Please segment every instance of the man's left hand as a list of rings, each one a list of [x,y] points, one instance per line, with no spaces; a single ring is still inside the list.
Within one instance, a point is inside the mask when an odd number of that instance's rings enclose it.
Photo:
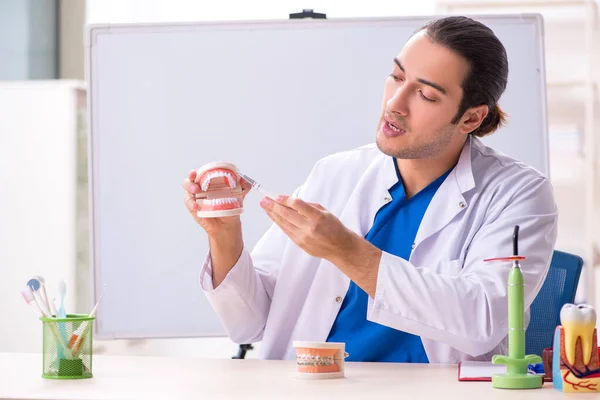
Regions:
[[[297,198],[286,196],[278,196],[275,201],[266,197],[260,203],[270,217],[292,241],[310,255],[332,261],[339,258],[345,252],[352,249],[355,236],[350,230],[343,225],[341,221],[319,204],[309,203]]]

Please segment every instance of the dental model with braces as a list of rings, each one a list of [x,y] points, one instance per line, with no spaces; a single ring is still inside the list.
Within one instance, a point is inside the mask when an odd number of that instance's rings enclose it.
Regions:
[[[310,354],[297,354],[297,365],[302,366],[317,366],[315,367],[334,365],[334,355],[327,356],[323,356]]]
[[[345,351],[345,343],[321,342],[294,341],[293,345],[296,349],[296,358],[297,372],[296,377],[300,379],[323,379],[340,378],[344,377],[344,360],[348,355]]]
[[[239,215],[243,213],[243,203],[242,188],[240,182],[240,177],[237,173],[237,167],[233,164],[226,162],[214,162],[205,165],[198,169],[195,182],[200,186],[201,192],[196,195],[196,201],[199,205],[197,216],[203,218],[223,217]]]

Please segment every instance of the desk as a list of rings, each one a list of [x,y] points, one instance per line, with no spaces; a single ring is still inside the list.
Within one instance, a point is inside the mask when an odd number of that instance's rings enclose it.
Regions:
[[[95,356],[93,362],[94,378],[81,380],[48,380],[41,378],[41,354],[0,353],[0,398],[23,399],[217,399],[251,398],[256,399],[354,399],[369,400],[413,398],[417,400],[432,399],[475,399],[490,400],[507,398],[511,400],[562,399],[570,397],[553,389],[550,383],[546,383],[542,389],[523,391],[510,391],[493,389],[490,382],[458,382],[456,365],[432,365],[377,363],[346,363],[346,378],[330,380],[299,380],[294,378],[295,366],[294,361],[283,361],[211,359],[105,356]],[[597,394],[574,394],[575,399],[598,398]]]

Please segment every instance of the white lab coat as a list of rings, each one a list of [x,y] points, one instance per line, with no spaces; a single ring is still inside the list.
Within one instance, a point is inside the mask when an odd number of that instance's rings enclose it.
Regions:
[[[546,276],[557,236],[557,209],[549,180],[536,170],[489,148],[476,138],[470,138],[465,144],[458,162],[434,196],[422,220],[408,261],[384,252],[379,265],[375,298],[369,298],[366,319],[420,336],[430,363],[456,363],[463,360],[490,360],[492,355],[507,352],[507,280],[510,263],[483,263],[484,258],[513,255],[512,238],[514,226],[519,225],[519,253],[528,257],[521,263],[525,285],[525,307],[529,308]],[[210,254],[206,257],[200,276],[200,284],[230,337],[236,343],[261,342],[259,357],[267,359],[295,359],[292,340],[325,341],[349,286],[349,279],[328,261],[310,256],[297,246],[274,224],[260,240],[250,255],[246,247],[236,264],[216,289],[212,288]],[[339,218],[346,227],[364,236],[373,224],[375,214],[390,198],[389,190],[397,181],[393,158],[383,154],[372,144],[349,151],[330,155],[317,163],[304,184],[293,194],[306,201],[319,203]]]

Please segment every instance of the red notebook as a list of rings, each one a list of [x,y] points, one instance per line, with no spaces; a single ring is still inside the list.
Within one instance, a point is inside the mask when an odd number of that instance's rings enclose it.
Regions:
[[[465,361],[458,364],[458,381],[490,381],[493,374],[506,372],[506,365],[502,364],[492,364],[491,362],[483,361]]]

